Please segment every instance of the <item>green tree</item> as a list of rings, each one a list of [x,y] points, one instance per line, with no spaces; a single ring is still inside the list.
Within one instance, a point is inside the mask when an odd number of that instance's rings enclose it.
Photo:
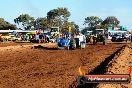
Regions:
[[[89,16],[91,17],[86,17],[84,22],[85,23],[83,24],[88,26],[86,27],[82,30],[80,31],[84,34],[88,31],[93,31],[97,28],[96,27],[100,26],[100,25],[102,21],[102,19],[96,16]]]
[[[5,20],[2,18],[0,18],[0,24],[6,24]]]
[[[23,14],[21,15],[15,19],[14,20],[15,23],[22,26],[25,30],[31,30],[32,28],[33,26],[34,28],[34,17],[32,17],[27,14]]]
[[[34,23],[34,26],[36,29],[39,28],[43,30],[47,28],[49,28],[49,23],[46,17],[39,17],[41,18],[37,18]]]
[[[68,17],[70,16],[70,13],[67,8],[59,8],[51,10],[47,13],[47,18],[49,22],[51,27],[54,26],[59,26],[59,28],[62,29],[62,24],[63,26],[64,22],[68,21]],[[60,30],[60,31],[61,31],[62,30]]]
[[[110,16],[106,18],[102,23],[102,27],[105,28],[109,26],[115,26],[119,25],[120,22],[117,18],[113,16]]]
[[[91,17],[86,17],[84,23],[84,25],[87,25],[87,27],[96,27],[96,26],[101,24],[102,20],[102,19],[96,16],[89,16]]]
[[[12,24],[11,24],[3,19],[4,18],[0,18],[0,30],[10,30],[8,29],[12,30],[16,30],[17,29],[16,25]]]

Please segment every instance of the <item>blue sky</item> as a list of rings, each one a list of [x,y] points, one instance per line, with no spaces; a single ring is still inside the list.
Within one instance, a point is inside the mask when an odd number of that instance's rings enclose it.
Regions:
[[[0,11],[0,16],[1,18],[5,18],[5,20],[10,22],[14,24],[13,19],[17,17],[23,13],[23,14],[27,13],[27,14],[31,15],[36,18],[39,17],[45,17],[48,11],[49,11],[58,7],[64,7],[68,8],[68,9],[71,13],[71,15],[69,19],[71,21],[73,21],[81,27],[79,28],[83,28],[84,26],[83,27],[84,18],[88,16],[97,16],[103,19],[104,19],[108,16],[116,16],[120,21],[121,22],[120,25],[125,26],[130,30],[132,30],[132,0],[1,0]]]

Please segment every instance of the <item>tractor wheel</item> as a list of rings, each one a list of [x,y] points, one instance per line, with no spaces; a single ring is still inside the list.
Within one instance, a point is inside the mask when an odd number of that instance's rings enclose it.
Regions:
[[[76,49],[76,44],[74,44],[73,49]]]
[[[105,45],[105,42],[103,40],[103,45]]]
[[[71,47],[74,51],[76,48],[76,42],[74,40],[71,45]]]

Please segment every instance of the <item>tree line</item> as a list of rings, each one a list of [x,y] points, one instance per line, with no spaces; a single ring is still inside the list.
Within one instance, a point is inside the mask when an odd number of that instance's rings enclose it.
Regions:
[[[21,25],[23,29],[28,30],[40,29],[45,30],[52,27],[59,27],[60,31],[60,32],[64,32],[68,31],[68,28],[71,27],[71,31],[73,32],[77,32],[79,31],[79,27],[76,23],[75,25],[75,22],[71,22],[68,20],[70,16],[70,13],[67,8],[56,8],[58,9],[49,10],[51,11],[47,12],[47,16],[45,17],[40,17],[36,19],[33,19],[35,18],[27,14],[23,14],[18,17],[14,19],[14,21],[17,25]]]
[[[120,21],[114,16],[109,16],[104,20],[103,20],[100,18],[96,16],[88,16],[90,17],[86,17],[84,22],[85,23],[83,24],[87,26],[82,30],[80,31],[84,34],[88,31],[94,31],[96,29],[107,29],[108,27],[112,27],[119,26]]]
[[[71,32],[77,33],[81,30],[79,30],[79,26],[74,22],[70,22],[69,19],[69,18],[71,14],[68,10],[69,9],[61,7],[59,8],[53,9],[48,12],[47,11],[47,16],[43,17],[39,17],[36,19],[28,14],[22,14],[14,19],[14,21],[16,25],[13,25],[15,24],[11,24],[3,19],[4,18],[0,18],[0,30],[8,30],[8,29],[12,30],[17,29],[16,24],[17,25],[21,27],[21,28],[18,29],[31,30],[41,29],[43,30],[50,29],[52,27],[58,27],[60,28],[60,32],[67,32],[70,26],[71,28]],[[105,20],[103,20],[100,18],[96,16],[89,16],[91,17],[86,17],[84,22],[84,26],[85,25],[87,26],[80,32],[84,33],[89,30],[94,30],[96,28],[105,28],[109,26],[115,26],[119,25],[120,22],[116,17],[112,16],[107,17]]]
[[[47,11],[47,16],[41,17],[39,17],[36,19],[28,14],[22,14],[14,19],[14,21],[16,25],[13,25],[15,24],[11,24],[3,19],[4,18],[0,18],[0,30],[9,30],[7,29],[13,30],[17,29],[16,24],[17,26],[21,27],[18,29],[31,30],[41,29],[43,30],[50,29],[52,27],[58,27],[60,28],[60,32],[64,32],[68,31],[68,28],[71,27],[71,32],[77,32],[79,31],[79,27],[75,22],[71,22],[70,23],[69,18],[71,14],[68,10],[69,9],[61,7],[59,8],[53,9],[48,12]]]
[[[10,30],[8,29],[12,30],[17,28],[16,25],[12,24],[11,24],[3,19],[4,18],[0,18],[0,30]]]

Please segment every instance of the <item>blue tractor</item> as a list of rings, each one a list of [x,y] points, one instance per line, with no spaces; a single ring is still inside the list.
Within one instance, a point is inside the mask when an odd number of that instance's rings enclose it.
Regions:
[[[56,47],[59,49],[67,49],[67,50],[71,49],[75,49],[76,47],[76,43],[74,38],[66,38],[62,37],[64,38],[57,38],[56,41],[58,46]]]
[[[67,49],[67,50],[71,49],[75,49],[76,47],[76,43],[75,39],[71,37],[71,32],[66,32],[64,33],[62,38],[57,38],[56,40],[58,47],[56,48],[61,49]]]
[[[65,33],[65,35],[61,38],[57,38],[56,40],[58,47],[56,48],[61,49],[68,49],[66,50],[72,49],[81,48],[85,48],[86,45],[85,38],[83,35],[76,37],[78,38],[73,38],[69,32],[69,34]]]

